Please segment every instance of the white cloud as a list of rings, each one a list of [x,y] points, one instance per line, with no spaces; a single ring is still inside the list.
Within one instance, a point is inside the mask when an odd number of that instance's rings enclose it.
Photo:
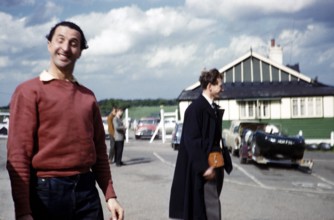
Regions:
[[[175,35],[180,37],[194,33],[211,26],[214,24],[214,20],[197,18],[180,10],[169,8],[156,8],[144,11],[135,6],[131,6],[118,9],[114,9],[105,14],[92,13],[92,14],[73,17],[74,21],[78,20],[78,24],[82,25],[85,32],[89,38],[88,44],[90,48],[87,52],[87,56],[94,55],[109,55],[122,54],[127,52],[135,47],[142,47],[160,38],[162,39],[171,37]]]
[[[0,68],[3,67],[7,66],[10,62],[10,60],[8,56],[0,56]]]
[[[90,40],[89,40],[88,44],[89,46],[88,55],[107,55],[118,54],[126,52],[133,44],[133,40],[132,40],[130,35],[126,33],[113,30],[105,30],[98,36]]]
[[[230,52],[236,57],[239,57],[247,52],[251,49],[263,55],[265,55],[267,51],[266,50],[268,43],[264,41],[263,40],[263,39],[257,36],[251,36],[241,35],[243,36],[234,37],[231,41],[228,50]]]
[[[332,37],[331,31],[327,27],[317,24],[310,24],[299,30],[297,29],[286,29],[281,32],[278,39],[282,42],[287,52],[292,56],[300,59],[303,57],[311,55],[311,53],[315,54],[319,53],[320,55],[324,50],[328,50],[328,41],[331,41],[331,35]],[[323,44],[319,44],[320,41]]]
[[[292,13],[300,10],[305,8],[312,4],[317,2],[314,0],[297,0],[293,1],[289,0],[279,0],[281,1],[273,0],[253,0],[249,1],[245,0],[205,0],[207,1],[199,0],[186,0],[186,5],[189,9],[194,10],[202,14],[210,14],[212,13],[216,15],[223,16],[230,19],[248,14],[266,14],[279,12],[288,13]]]
[[[89,0],[77,1],[60,1],[55,4],[45,2],[26,6],[20,6],[14,11],[0,12],[0,79],[8,87],[0,86],[0,95],[7,91],[13,90],[15,85],[23,80],[37,75],[48,66],[49,59],[45,36],[53,25],[62,20],[74,21],[82,28],[88,41],[89,49],[84,51],[75,68],[75,75],[79,81],[94,91],[98,99],[115,97],[124,98],[145,98],[168,97],[175,98],[181,90],[196,81],[202,69],[215,67],[220,68],[240,57],[251,49],[265,56],[267,56],[270,38],[276,38],[276,43],[283,47],[284,63],[300,63],[302,72],[313,78],[318,75],[320,80],[333,84],[334,53],[333,49],[333,16],[326,9],[322,15],[318,9],[330,8],[325,0],[316,5],[314,0],[295,1],[259,0],[250,1],[232,0],[209,0],[203,1],[187,0],[184,7],[174,1],[162,1],[164,6],[157,1],[151,5],[148,0],[143,3],[136,1],[106,1],[96,4]],[[55,14],[49,13],[39,21],[35,15],[42,5],[50,12],[55,9]],[[8,96],[1,95],[0,101],[8,104]],[[101,11],[101,5],[105,6]]]
[[[176,45],[178,46],[170,47],[165,47],[159,48],[153,51],[152,50],[152,54],[146,55],[147,65],[150,68],[154,68],[160,66],[164,64],[168,64],[176,66],[181,65],[187,65],[187,64],[192,62],[193,60],[192,56],[193,57],[196,51],[197,47],[194,45]]]
[[[15,18],[10,15],[0,12],[0,21],[1,19],[0,28],[0,52],[3,52],[16,54],[25,50],[25,49],[42,46],[41,45],[42,42],[46,42],[44,37],[51,27],[56,22],[52,21],[39,25],[29,27],[25,26],[26,24],[26,18]]]

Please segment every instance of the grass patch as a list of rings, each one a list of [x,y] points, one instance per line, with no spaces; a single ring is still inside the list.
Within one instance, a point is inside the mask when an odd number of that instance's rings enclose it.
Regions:
[[[160,106],[139,106],[137,107],[130,107],[128,110],[129,117],[132,119],[139,119],[143,117],[160,117]],[[163,106],[164,111],[167,112],[175,112],[178,107],[176,106]]]

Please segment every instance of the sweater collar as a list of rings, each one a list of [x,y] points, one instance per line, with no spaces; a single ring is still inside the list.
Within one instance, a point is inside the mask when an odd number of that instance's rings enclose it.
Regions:
[[[48,72],[49,71],[44,70],[39,76],[40,81],[42,81],[46,82],[51,81],[57,79],[55,76]],[[78,83],[78,82],[74,76],[72,80],[66,80],[68,81]]]

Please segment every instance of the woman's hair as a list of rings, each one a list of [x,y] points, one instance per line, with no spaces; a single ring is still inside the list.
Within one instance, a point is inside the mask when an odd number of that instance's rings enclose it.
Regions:
[[[47,37],[48,41],[51,41],[57,27],[60,26],[65,26],[75,30],[79,32],[81,36],[81,44],[80,46],[81,50],[88,49],[88,47],[86,39],[83,32],[79,26],[72,22],[68,21],[63,21],[58,23],[53,27],[52,27],[49,33],[49,34],[46,35],[46,39]]]

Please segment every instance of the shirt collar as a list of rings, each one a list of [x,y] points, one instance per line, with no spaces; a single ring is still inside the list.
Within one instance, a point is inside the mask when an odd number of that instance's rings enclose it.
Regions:
[[[213,102],[214,101],[210,98],[204,93],[202,93],[203,97],[208,101],[211,106],[212,106]]]
[[[55,76],[48,72],[49,71],[44,70],[40,75],[39,77],[40,81],[46,81],[44,82],[51,81],[57,79]],[[74,76],[72,80],[69,81],[74,82],[78,83],[78,82]]]

